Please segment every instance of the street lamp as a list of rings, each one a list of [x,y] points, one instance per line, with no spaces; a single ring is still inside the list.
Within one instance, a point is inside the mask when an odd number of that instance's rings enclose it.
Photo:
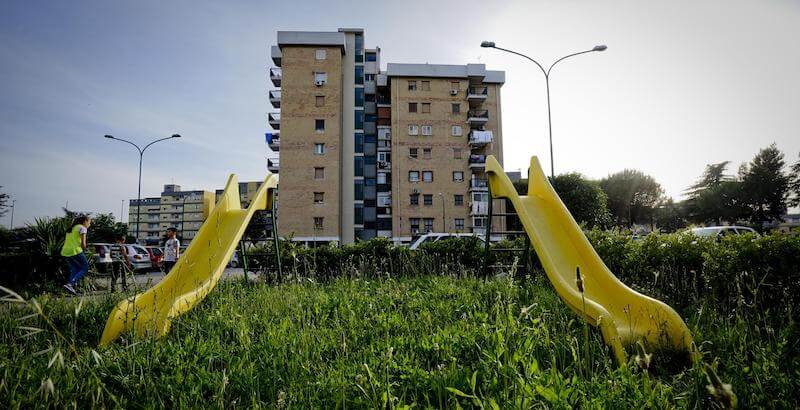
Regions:
[[[16,200],[12,200],[11,208],[11,212],[10,229],[13,230],[14,228],[13,222],[14,220],[14,216],[15,204]]]
[[[136,144],[130,141],[112,136],[113,135],[105,135],[104,138],[110,139],[127,143],[135,147],[139,154],[138,186],[137,196],[136,232],[135,232],[137,243],[139,239],[140,214],[141,206],[141,187],[142,163],[143,155],[147,148],[156,143],[162,141],[182,137],[178,134],[173,134],[172,136],[159,139],[153,141],[141,148]]]
[[[552,125],[550,103],[550,92],[549,79],[552,68],[561,61],[570,57],[592,52],[598,52],[605,51],[608,47],[605,45],[598,45],[589,50],[587,50],[571,54],[560,58],[551,64],[547,70],[535,60],[521,53],[503,48],[497,47],[494,42],[486,41],[481,42],[481,47],[486,48],[493,48],[523,57],[533,62],[540,68],[546,79],[547,100],[548,118],[549,141],[551,168],[551,178],[554,177],[553,145],[552,142]]]

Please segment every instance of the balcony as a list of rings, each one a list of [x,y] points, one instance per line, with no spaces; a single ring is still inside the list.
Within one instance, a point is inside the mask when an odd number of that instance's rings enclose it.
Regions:
[[[277,133],[267,133],[266,135],[267,143],[272,151],[278,152],[280,147],[280,134],[276,132]]]
[[[470,206],[470,215],[488,215],[488,201],[473,201]]]
[[[486,179],[482,179],[474,177],[470,180],[469,190],[472,191],[487,191],[488,189],[488,182]]]
[[[474,154],[469,156],[469,167],[472,169],[480,169],[485,168],[486,156],[484,155],[476,155]]]
[[[377,112],[376,104],[373,100],[373,102],[368,101],[364,103],[364,110],[365,114],[376,114]]]
[[[391,168],[391,162],[387,161],[377,161],[377,169],[380,170],[390,170]]]
[[[275,157],[277,158],[269,158],[267,161],[267,167],[270,172],[277,173],[279,172],[279,158]]]
[[[281,68],[277,68],[273,67],[274,68],[270,68],[269,77],[275,87],[281,87],[282,72]]]
[[[483,125],[487,123],[489,118],[488,114],[488,110],[468,110],[468,123],[472,126],[478,126]]]
[[[470,146],[474,148],[479,147],[485,146],[487,144],[491,143],[493,139],[493,135],[492,131],[472,130],[469,134],[469,142]]]
[[[486,100],[488,96],[488,87],[469,87],[468,89],[467,98],[469,102],[481,102]]]
[[[281,90],[270,90],[269,93],[269,100],[273,107],[274,108],[278,109],[280,108],[281,96]]]
[[[271,127],[276,130],[280,130],[280,112],[276,112],[272,113],[268,113],[268,121]]]
[[[364,93],[367,94],[375,94],[376,92],[376,82],[374,81],[366,81],[364,84]]]
[[[282,66],[281,65],[282,53],[279,46],[275,45],[271,46],[271,56],[273,63],[278,67]]]

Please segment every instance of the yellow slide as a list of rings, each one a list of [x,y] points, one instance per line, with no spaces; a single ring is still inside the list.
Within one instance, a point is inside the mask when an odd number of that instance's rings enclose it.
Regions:
[[[132,329],[137,333],[160,337],[168,332],[172,319],[189,310],[197,304],[215,287],[255,211],[271,208],[279,176],[270,174],[260,187],[247,209],[242,209],[236,175],[230,176],[220,200],[169,274],[153,287],[119,303],[110,314],[99,345],[109,344],[123,333]]]
[[[651,349],[655,348],[690,352],[693,359],[693,341],[689,330],[679,315],[666,304],[637,292],[623,284],[605,265],[544,175],[537,158],[532,156],[530,164],[527,196],[520,196],[494,156],[488,156],[486,166],[492,198],[506,198],[511,201],[554,289],[571,309],[581,316],[592,326],[599,327],[605,341],[614,351],[617,360],[621,365],[627,361],[624,346],[629,346],[640,340]],[[576,268],[580,268],[584,291],[583,295],[577,285]]]

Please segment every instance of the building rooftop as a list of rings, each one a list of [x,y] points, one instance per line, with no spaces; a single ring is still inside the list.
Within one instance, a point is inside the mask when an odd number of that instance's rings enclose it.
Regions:
[[[456,78],[483,77],[483,82],[504,84],[505,79],[505,75],[504,71],[486,70],[484,64],[451,65],[437,64],[418,64],[388,63],[386,72],[389,77],[422,77],[445,78]]]
[[[336,46],[340,47],[344,53],[345,45],[345,33],[340,31],[334,32],[323,32],[301,31],[278,31],[277,38],[279,48],[285,45],[290,45],[294,46],[303,45],[313,45]]]

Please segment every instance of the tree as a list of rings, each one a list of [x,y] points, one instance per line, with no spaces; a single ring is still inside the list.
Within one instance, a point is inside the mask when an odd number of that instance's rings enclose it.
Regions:
[[[607,197],[596,181],[592,181],[587,179],[578,173],[569,173],[567,174],[562,174],[550,179],[552,185],[565,205],[578,223],[585,224],[590,227],[605,227],[610,223],[611,219],[607,201]]]
[[[4,192],[0,192],[0,217],[5,216],[8,211],[8,202],[10,198],[10,196]],[[2,186],[0,186],[0,189],[2,189]]]
[[[762,225],[767,222],[781,220],[787,209],[787,202],[791,180],[790,176],[785,174],[783,170],[785,166],[784,156],[773,143],[768,147],[760,150],[748,166],[741,169],[741,187],[742,201],[747,211],[746,216],[751,222]]]
[[[654,209],[663,196],[663,189],[654,178],[638,170],[626,169],[602,179],[599,184],[602,189],[606,194],[608,199],[608,207],[617,224],[631,226],[636,223],[653,223]]]
[[[730,175],[724,173],[730,161],[725,161],[720,163],[707,165],[703,175],[697,183],[687,189],[688,197],[686,204],[687,218],[693,222],[700,223],[713,223],[720,226],[723,220],[731,222],[735,222],[744,212],[741,197],[741,183]]]
[[[665,232],[674,232],[686,226],[686,212],[684,203],[675,203],[671,197],[670,197],[660,203],[654,212],[654,220],[656,227]]]
[[[793,194],[793,198],[789,201],[791,206],[800,206],[800,155],[798,155],[798,161],[792,166],[790,176],[791,178],[790,189]]]

